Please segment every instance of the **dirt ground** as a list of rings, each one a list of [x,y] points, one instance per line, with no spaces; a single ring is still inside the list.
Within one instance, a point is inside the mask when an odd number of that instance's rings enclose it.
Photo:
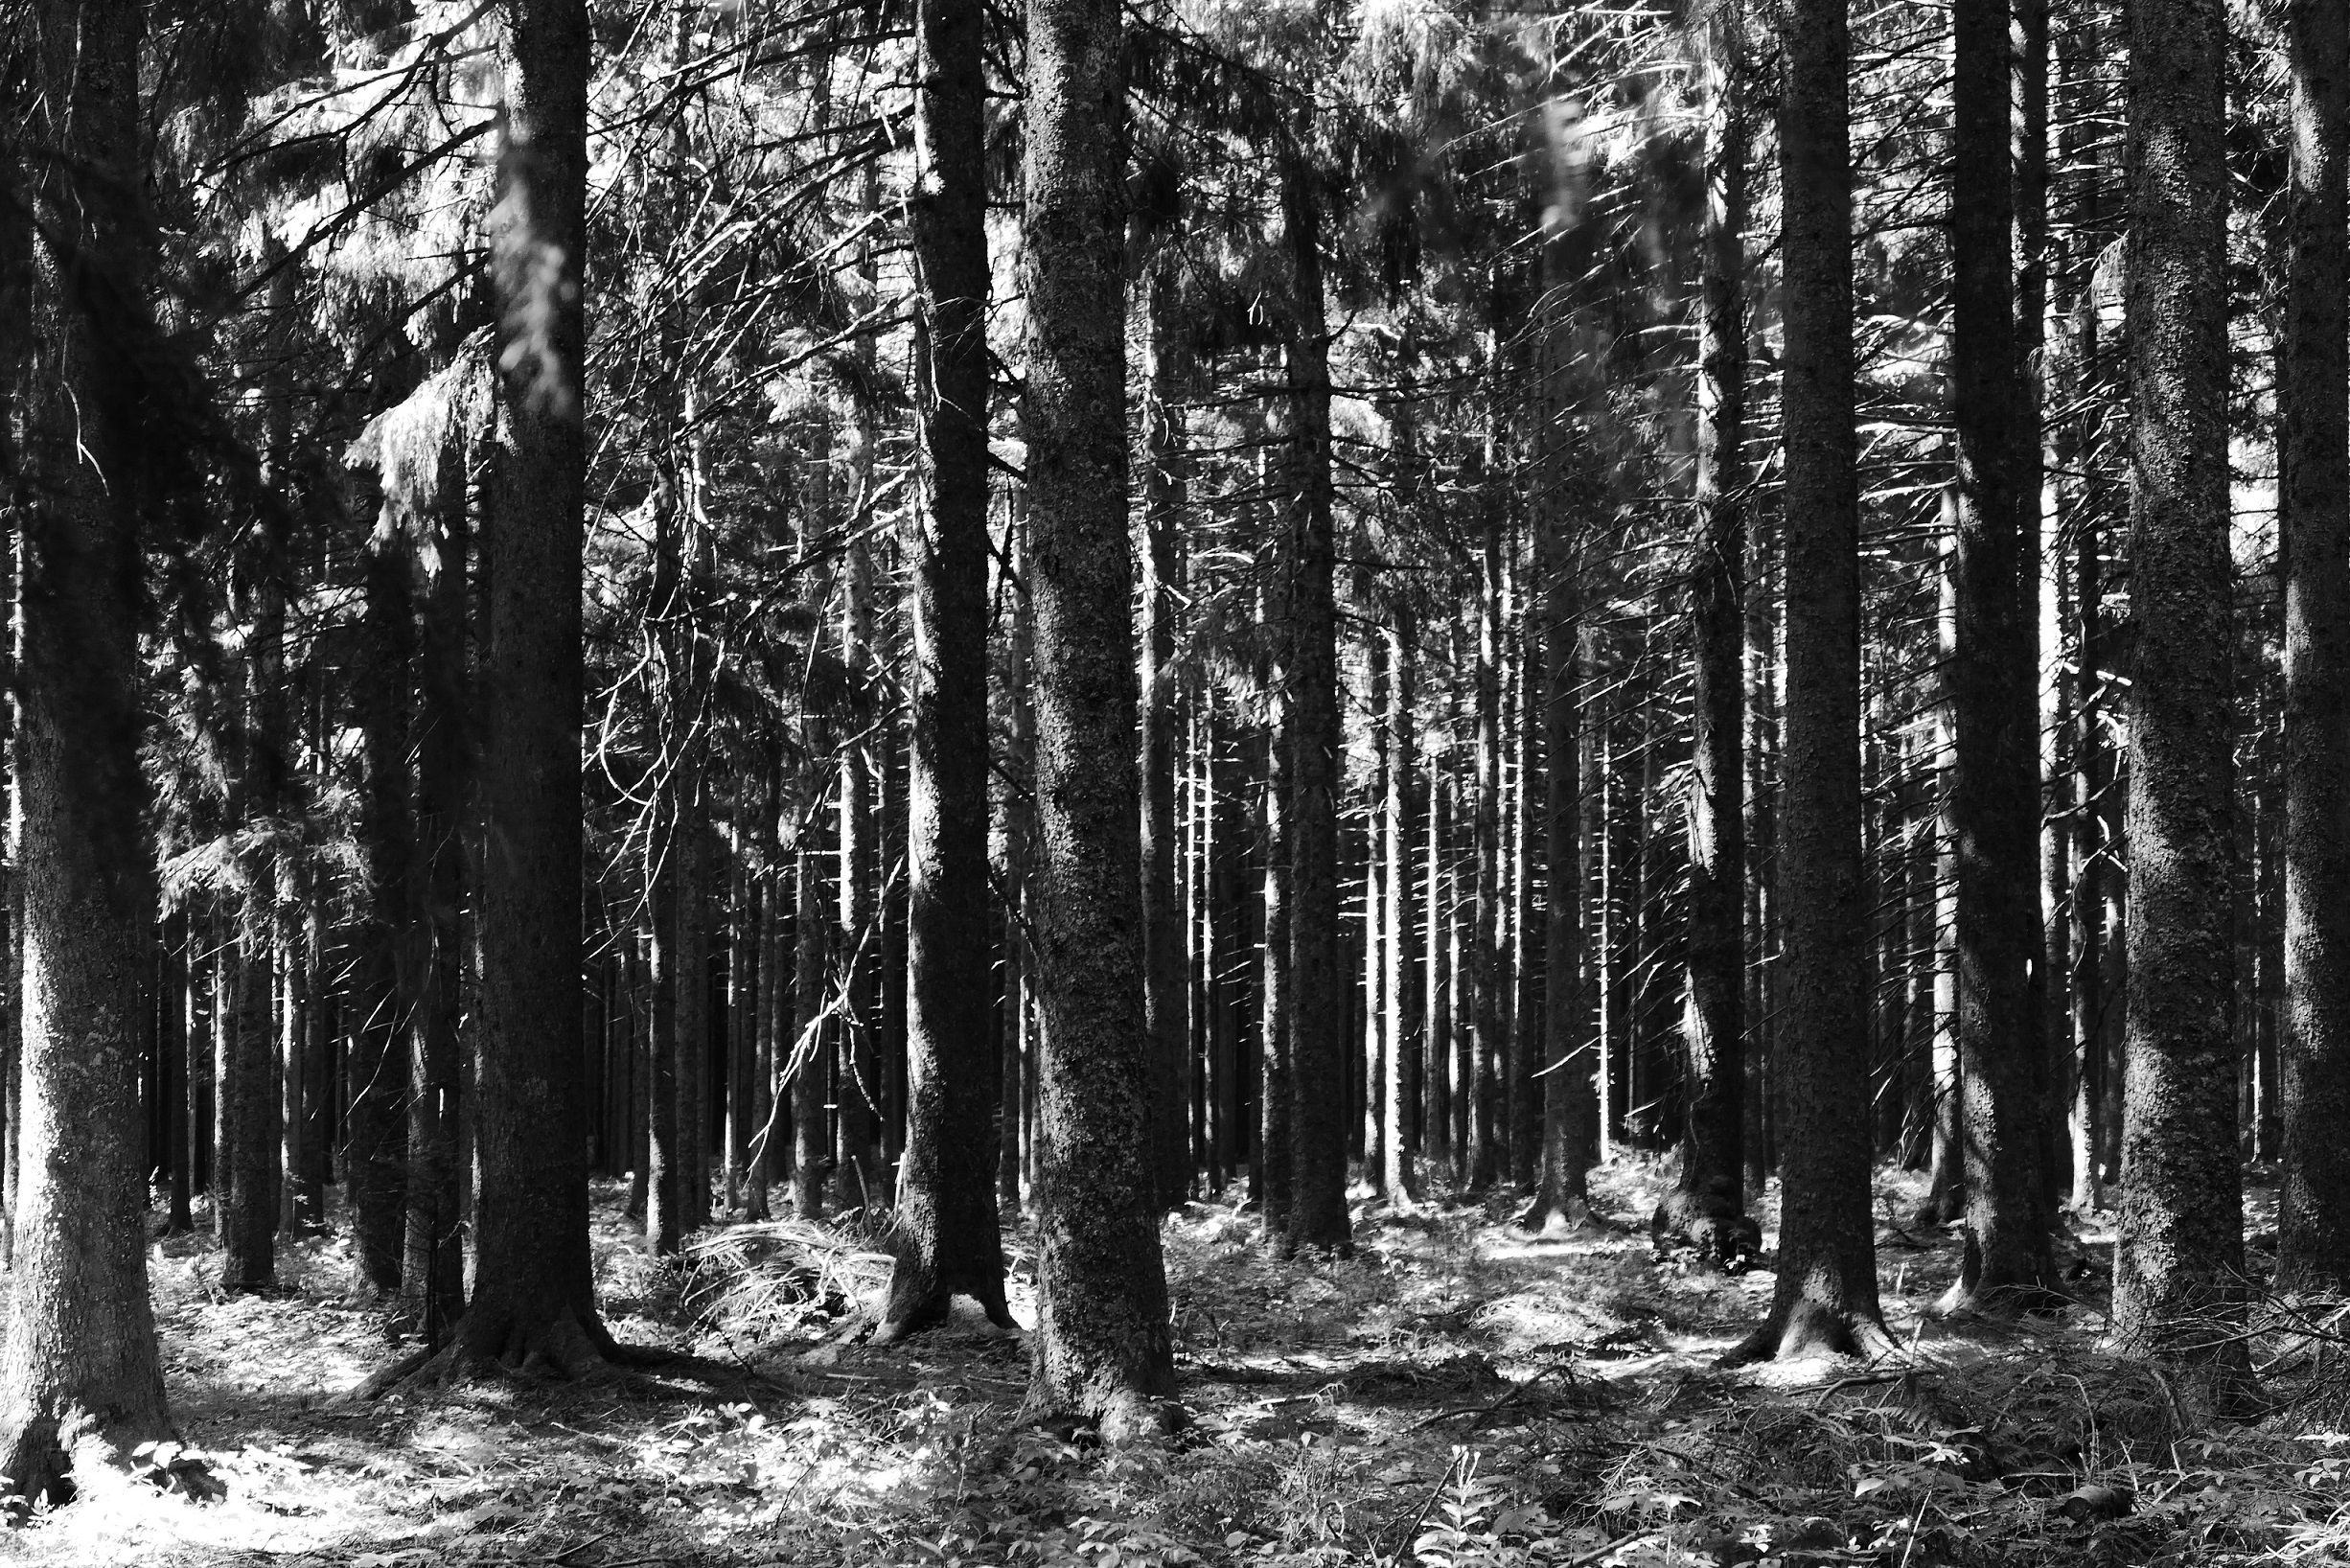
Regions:
[[[1914,1178],[1880,1178],[1882,1289],[1902,1362],[1716,1372],[1712,1365],[1768,1302],[1770,1262],[1737,1277],[1651,1252],[1644,1221],[1670,1170],[1632,1157],[1597,1173],[1605,1231],[1541,1239],[1479,1208],[1359,1209],[1359,1254],[1346,1262],[1275,1262],[1245,1210],[1191,1205],[1166,1230],[1187,1432],[1176,1441],[1105,1453],[1083,1433],[1019,1425],[1025,1349],[973,1317],[892,1350],[853,1343],[860,1303],[877,1296],[887,1260],[841,1232],[790,1224],[717,1229],[681,1264],[657,1269],[618,1212],[618,1191],[599,1190],[597,1246],[606,1311],[621,1339],[679,1352],[671,1366],[588,1382],[415,1389],[363,1405],[346,1395],[399,1351],[377,1310],[348,1296],[349,1261],[334,1237],[289,1248],[280,1294],[231,1298],[214,1288],[218,1260],[190,1239],[157,1244],[154,1286],[171,1394],[188,1451],[226,1487],[224,1499],[200,1504],[120,1478],[0,1537],[0,1556],[40,1564],[420,1568],[508,1563],[581,1568],[775,1564],[1300,1565],[1935,1565],[2350,1563],[2350,1418],[2326,1330],[2259,1342],[2276,1411],[2257,1425],[2195,1431],[2159,1375],[2098,1351],[2111,1234],[2090,1220],[2063,1243],[2083,1304],[2062,1322],[1947,1325],[1922,1315],[1953,1274],[1956,1242],[1904,1230]],[[1016,1248],[1015,1314],[1028,1321],[1027,1257]]]

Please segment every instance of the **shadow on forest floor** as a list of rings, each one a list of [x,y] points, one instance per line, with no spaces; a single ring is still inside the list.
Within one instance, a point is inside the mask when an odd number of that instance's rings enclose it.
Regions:
[[[1025,1384],[1025,1347],[971,1316],[892,1351],[852,1343],[858,1304],[877,1299],[887,1261],[842,1233],[793,1223],[709,1231],[684,1263],[657,1268],[619,1213],[617,1189],[597,1191],[599,1280],[615,1333],[684,1359],[581,1383],[413,1389],[365,1406],[339,1397],[397,1352],[377,1309],[344,1296],[349,1257],[331,1234],[287,1247],[282,1293],[232,1299],[212,1287],[218,1258],[194,1237],[158,1244],[153,1278],[172,1396],[186,1441],[229,1487],[225,1501],[196,1507],[121,1482],[6,1540],[0,1554],[38,1563],[426,1568],[505,1563],[607,1568],[734,1564],[1335,1565],[1699,1565],[2211,1563],[2350,1560],[2350,1444],[2301,1404],[2258,1426],[2193,1434],[2158,1375],[2098,1352],[2108,1234],[2090,1226],[2065,1239],[2085,1304],[2061,1325],[1945,1325],[1921,1316],[1953,1275],[1956,1240],[1894,1224],[1917,1197],[1914,1177],[1879,1173],[1882,1294],[1905,1361],[1717,1373],[1713,1359],[1761,1315],[1773,1282],[1766,1266],[1738,1278],[1651,1254],[1644,1223],[1670,1167],[1625,1156],[1595,1174],[1605,1228],[1563,1238],[1530,1236],[1478,1206],[1358,1207],[1359,1256],[1348,1261],[1275,1261],[1245,1211],[1198,1203],[1167,1223],[1168,1263],[1187,1431],[1179,1441],[1105,1454],[1073,1435],[1014,1425]],[[1029,1322],[1026,1252],[1015,1244],[1014,1313]],[[2330,1367],[2293,1385],[2338,1398],[2343,1379]]]

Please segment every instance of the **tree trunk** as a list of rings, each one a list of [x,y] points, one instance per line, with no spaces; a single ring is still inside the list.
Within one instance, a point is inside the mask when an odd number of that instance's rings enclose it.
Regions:
[[[1294,292],[1286,361],[1294,468],[1288,544],[1289,852],[1290,1038],[1290,1129],[1292,1175],[1285,1245],[1348,1251],[1351,1234],[1347,1200],[1348,988],[1342,976],[1338,811],[1344,744],[1339,710],[1328,332],[1325,318],[1321,198],[1314,172],[1302,151],[1286,152],[1282,193]]]
[[[1386,634],[1391,650],[1382,795],[1383,898],[1381,980],[1387,1062],[1382,1146],[1385,1188],[1392,1205],[1408,1205],[1420,1197],[1417,1109],[1420,1093],[1420,1055],[1414,993],[1417,971],[1410,946],[1416,912],[1413,894],[1415,829],[1412,796],[1416,775],[1417,627],[1409,607],[1399,604],[1392,608],[1393,625]]]
[[[1041,1007],[1038,1323],[1028,1402],[1039,1410],[1071,1410],[1097,1419],[1108,1441],[1164,1428],[1174,1381],[1166,1290],[1146,1153],[1147,1065],[1140,920],[1140,786],[1133,754],[1137,702],[1126,508],[1122,24],[1117,0],[1031,0],[1027,12],[1025,233],[1029,321],[1025,396],[1036,623],[1037,796],[1042,848],[1036,934]]]
[[[2016,341],[2009,0],[1958,0],[1954,8],[1951,396],[1957,457],[1952,568],[1957,646],[1948,669],[1954,731],[1950,822],[1956,856],[1959,1116],[1964,1131],[1966,1242],[1960,1277],[1940,1304],[1944,1310],[2043,1304],[2057,1299],[2041,1110],[2043,1034],[2032,976],[2043,957],[2039,901],[2038,592],[2024,593],[2019,449],[2030,432]]]
[[[152,489],[141,468],[153,389],[144,383],[154,330],[147,316],[140,209],[139,7],[115,0],[43,0],[29,53],[37,82],[30,132],[53,155],[28,165],[38,225],[31,284],[37,322],[22,407],[35,506],[25,509],[16,683],[16,854],[22,881],[21,1058],[9,1132],[18,1141],[9,1331],[0,1357],[0,1478],[24,1496],[60,1502],[74,1494],[71,1466],[93,1460],[127,1463],[139,1445],[172,1437],[147,1279],[140,1081],[141,1006],[155,902],[145,834],[137,642],[142,566],[137,522]]]
[[[1685,1113],[1673,1227],[1687,1236],[1700,1212],[1718,1220],[1723,1203],[1742,1212],[1744,1059],[1744,710],[1743,694],[1745,529],[1742,445],[1746,393],[1744,337],[1745,124],[1737,95],[1743,53],[1742,0],[1725,0],[1707,27],[1705,57],[1708,200],[1702,257],[1694,497],[1701,529],[1691,569],[1693,764],[1687,800],[1690,879],[1688,897]]]
[[[403,1264],[404,1116],[409,1075],[404,1045],[416,997],[409,923],[413,913],[408,879],[415,834],[410,807],[408,758],[413,628],[408,555],[403,542],[370,540],[363,552],[365,653],[354,675],[367,769],[360,837],[368,866],[369,901],[361,942],[360,1018],[352,1034],[351,1093],[345,1154],[360,1284],[375,1292],[393,1292],[400,1288]]]
[[[1871,1207],[1867,1102],[1866,887],[1861,853],[1857,446],[1855,422],[1849,33],[1843,0],[1793,0],[1786,14],[1780,130],[1784,197],[1786,694],[1781,881],[1786,921],[1787,1026],[1781,1037],[1788,1105],[1782,1147],[1783,1197],[1775,1298],[1767,1319],[1731,1358],[1889,1348],[1879,1315]]]
[[[1501,1001],[1506,982],[1501,948],[1502,862],[1501,674],[1503,629],[1503,505],[1498,485],[1484,480],[1498,468],[1501,456],[1489,427],[1481,459],[1472,458],[1464,487],[1481,514],[1474,700],[1474,801],[1470,849],[1473,907],[1469,941],[1469,1018],[1459,1085],[1465,1091],[1465,1144],[1461,1153],[1471,1193],[1488,1188],[1500,1174],[1499,1123],[1502,1108],[1498,1063],[1506,1049]],[[1486,373],[1498,376],[1498,349],[1488,337]]]
[[[910,616],[914,656],[910,705],[908,1133],[896,1209],[901,1246],[876,1342],[887,1344],[944,1316],[952,1294],[971,1296],[997,1326],[1009,1327],[997,1200],[998,1129],[985,1108],[1002,1084],[988,1043],[986,631],[987,610],[987,391],[983,19],[981,0],[921,0],[917,7],[917,182],[910,207],[921,288],[919,408],[923,494],[912,548]]]
[[[507,423],[483,565],[489,581],[486,720],[481,798],[486,825],[477,903],[481,1023],[474,1057],[475,1286],[456,1338],[469,1358],[579,1374],[614,1348],[594,1308],[578,1030],[582,935],[581,765],[584,427],[586,134],[591,37],[584,0],[510,0],[516,65],[508,85],[497,206],[491,219],[492,271],[501,323],[499,364]]]
[[[458,1147],[462,950],[466,859],[462,836],[467,796],[469,690],[467,673],[468,535],[462,450],[453,441],[442,455],[441,505],[430,573],[423,588],[423,620],[417,651],[416,826],[407,879],[407,946],[416,980],[415,1003],[405,1022],[409,1071],[402,1313],[436,1349],[464,1306],[462,1192]]]
[[[2280,1283],[2335,1297],[2350,1290],[2350,1153],[2340,1135],[2350,1120],[2350,358],[2345,356],[2345,289],[2350,288],[2350,255],[2345,244],[2345,157],[2350,155],[2350,26],[2343,6],[2323,0],[2295,0],[2289,13],[2292,88],[2292,168],[2287,218],[2290,240],[2284,376],[2280,383],[2280,522],[2286,580],[2286,676],[2285,1029],[2280,1055],[2285,1153],[2277,1235]]]
[[[1153,269],[1146,285],[1142,425],[1146,455],[1142,483],[1144,537],[1140,663],[1143,873],[1142,907],[1146,980],[1146,1026],[1151,1051],[1151,1148],[1159,1204],[1171,1210],[1189,1196],[1190,1164],[1186,1134],[1187,1029],[1185,929],[1178,897],[1176,786],[1179,713],[1174,664],[1185,487],[1181,467],[1185,438],[1182,413],[1170,403],[1175,388],[1174,282],[1163,269]]]
[[[2196,1395],[2231,1408],[2246,1395],[2241,1186],[2235,1136],[2235,1067],[2229,1031],[2233,973],[2226,888],[2233,836],[2231,565],[2226,436],[2224,24],[2220,0],[2133,0],[2129,8],[2131,246],[2127,302],[2131,361],[2131,592],[2136,637],[2128,811],[2131,895],[2122,1182],[2112,1313],[2115,1335],[2126,1350],[2192,1368]]]

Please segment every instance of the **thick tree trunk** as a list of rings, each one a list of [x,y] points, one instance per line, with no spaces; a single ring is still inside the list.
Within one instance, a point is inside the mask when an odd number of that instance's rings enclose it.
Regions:
[[[912,547],[910,611],[914,655],[910,707],[908,1132],[896,1208],[901,1250],[876,1340],[886,1344],[943,1317],[952,1294],[971,1296],[998,1326],[1009,1327],[997,1202],[998,1128],[986,1109],[1001,1082],[988,1042],[986,633],[987,608],[987,392],[983,14],[981,0],[921,0],[917,8],[916,185],[910,207],[918,264],[922,502]]]
[[[2131,246],[2127,304],[2131,356],[2131,593],[2136,635],[2128,817],[2131,906],[2120,1212],[2112,1314],[2116,1338],[2129,1350],[2193,1369],[2199,1395],[2229,1408],[2246,1394],[2241,1185],[2235,1136],[2235,1064],[2229,1031],[2233,976],[2227,888],[2233,832],[2231,570],[2226,432],[2224,20],[2220,0],[2133,0],[2129,8]]]
[[[1339,707],[1328,330],[1325,319],[1321,199],[1314,171],[1302,153],[1292,151],[1283,173],[1283,200],[1294,291],[1286,361],[1294,470],[1288,552],[1289,865],[1291,1187],[1286,1231],[1287,1247],[1347,1250],[1352,1235],[1347,1204],[1348,989],[1342,974],[1338,820],[1343,746]]]
[[[1037,782],[1041,857],[1036,932],[1043,1033],[1040,1071],[1038,1342],[1032,1356],[1030,1405],[1094,1416],[1110,1441],[1165,1427],[1173,1376],[1166,1291],[1146,1148],[1147,1068],[1140,919],[1140,786],[1133,754],[1137,702],[1126,499],[1122,23],[1117,0],[1031,0],[1027,12],[1025,230],[1029,316],[1025,398],[1036,635]]]
[[[155,898],[145,836],[137,644],[142,565],[137,522],[150,488],[141,463],[152,415],[141,357],[150,336],[143,273],[138,72],[141,10],[119,0],[43,0],[30,52],[38,85],[29,129],[52,155],[30,166],[39,234],[31,278],[37,322],[23,413],[35,505],[23,512],[24,560],[17,625],[16,850],[22,882],[21,1056],[9,1131],[17,1143],[9,1334],[0,1355],[0,1480],[26,1496],[60,1501],[74,1494],[73,1466],[127,1462],[137,1445],[172,1437],[146,1274],[146,1204],[139,1095],[142,998]]]
[[[1787,1099],[1776,1291],[1769,1317],[1732,1355],[1733,1359],[1884,1347],[1875,1265],[1867,1108],[1866,889],[1860,840],[1858,504],[1855,417],[1849,35],[1843,0],[1793,0],[1786,13],[1785,81],[1780,121],[1784,196],[1786,684],[1785,800],[1779,873],[1786,918],[1787,1026],[1782,1035]]]
[[[584,427],[586,137],[591,38],[583,0],[510,0],[516,65],[508,85],[497,206],[491,218],[493,279],[501,317],[500,371],[507,427],[484,563],[489,584],[486,718],[481,797],[486,825],[478,895],[481,1028],[474,1056],[475,1290],[456,1337],[469,1358],[581,1373],[613,1347],[594,1309],[578,1030],[582,935],[581,772]]]
[[[1258,838],[1262,858],[1260,909],[1262,928],[1258,970],[1258,1115],[1254,1185],[1267,1241],[1278,1243],[1286,1236],[1293,1179],[1291,1060],[1294,1010],[1290,888],[1293,860],[1294,796],[1290,782],[1294,757],[1295,705],[1286,676],[1288,547],[1285,542],[1274,544],[1262,596],[1264,637],[1278,649],[1263,663],[1259,686],[1268,710],[1257,736],[1262,764]]]
[[[1950,823],[1956,858],[1959,1120],[1964,1132],[1966,1245],[1961,1274],[1940,1305],[1945,1310],[2039,1304],[2056,1299],[2051,1217],[2046,1208],[2041,1015],[2031,979],[2043,955],[2039,904],[2038,593],[2025,594],[2018,446],[2026,409],[2016,346],[2009,0],[1958,0],[1954,8],[1951,395],[1958,470],[1953,492],[1956,656],[1948,666],[1954,731]]]
[[[2285,1156],[2278,1222],[2278,1268],[2282,1284],[2337,1296],[2350,1290],[2350,1153],[2341,1133],[2350,1120],[2350,357],[2345,356],[2345,289],[2350,288],[2350,255],[2345,243],[2345,158],[2350,155],[2350,15],[2334,0],[2296,0],[2290,11],[2292,95],[2292,166],[2287,216],[2290,242],[2284,376],[2280,383],[2280,521],[2286,575],[2285,768],[2285,1029],[2281,1051]]]

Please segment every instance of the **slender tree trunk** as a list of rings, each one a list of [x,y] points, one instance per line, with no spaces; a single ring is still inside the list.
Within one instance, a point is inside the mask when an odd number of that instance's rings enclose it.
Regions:
[[[363,553],[365,654],[356,674],[366,766],[360,838],[367,858],[370,900],[361,943],[360,1021],[352,1033],[352,1085],[345,1160],[356,1220],[354,1234],[360,1284],[375,1292],[394,1292],[401,1286],[404,1214],[404,1112],[409,1074],[405,1049],[416,987],[409,926],[413,911],[408,878],[414,853],[408,764],[413,618],[407,551],[392,542],[371,541]]]
[[[1165,1427],[1173,1376],[1166,1289],[1144,1140],[1148,1072],[1140,916],[1140,787],[1133,751],[1137,702],[1126,499],[1122,23],[1117,0],[1031,0],[1027,12],[1025,244],[1027,258],[1028,356],[1024,404],[1033,542],[1029,578],[1036,608],[1037,787],[1042,852],[1036,929],[1041,1005],[1038,1338],[1032,1360],[1030,1405],[1094,1416],[1110,1441]]]
[[[1415,926],[1414,872],[1415,822],[1411,800],[1416,775],[1417,627],[1409,606],[1395,605],[1389,632],[1390,666],[1382,790],[1383,911],[1382,1000],[1387,1060],[1382,1143],[1385,1188],[1393,1206],[1415,1203],[1420,1194],[1417,1110],[1420,1095],[1420,1052],[1414,993],[1417,971],[1409,942]]]
[[[1176,786],[1179,714],[1174,663],[1185,487],[1181,467],[1185,438],[1182,413],[1173,406],[1175,282],[1163,269],[1153,269],[1145,286],[1142,426],[1145,449],[1140,658],[1143,873],[1142,905],[1146,980],[1146,1027],[1151,1049],[1151,1148],[1159,1204],[1171,1209],[1188,1197],[1190,1170],[1186,1133],[1185,932],[1178,899]]]
[[[409,1072],[402,1313],[436,1349],[463,1309],[464,1284],[458,1126],[461,1055],[458,1034],[462,984],[461,922],[466,859],[461,834],[466,810],[469,693],[466,669],[468,551],[463,453],[454,443],[442,455],[440,525],[431,573],[423,586],[415,728],[417,813],[407,882],[407,946],[416,980],[415,1003],[405,1022]]]
[[[1474,700],[1474,804],[1471,830],[1472,894],[1468,1027],[1460,1083],[1465,1094],[1465,1147],[1461,1151],[1472,1193],[1489,1188],[1499,1175],[1499,1121],[1502,1109],[1498,1063],[1506,1048],[1500,1002],[1505,985],[1501,949],[1502,859],[1501,684],[1504,516],[1498,486],[1472,480],[1465,486],[1482,513]],[[1494,472],[1500,458],[1489,427],[1478,476]],[[1497,374],[1498,350],[1487,338],[1487,373]]]
[[[497,207],[492,217],[492,269],[502,325],[499,363],[508,427],[484,559],[490,590],[481,802],[486,824],[477,907],[481,1021],[474,1056],[474,1294],[456,1336],[470,1359],[579,1374],[614,1348],[594,1308],[578,1038],[582,911],[580,766],[584,481],[586,156],[590,33],[584,0],[511,0],[515,68],[508,84]]]
[[[1776,1292],[1768,1317],[1732,1358],[1885,1347],[1875,1265],[1866,1095],[1865,883],[1860,845],[1858,499],[1854,366],[1849,32],[1843,0],[1792,0],[1786,14],[1780,130],[1785,218],[1785,489],[1787,668],[1784,822],[1780,877],[1786,917],[1787,1026],[1783,1036],[1787,1100]]]
[[[1743,674],[1746,542],[1741,457],[1745,410],[1744,260],[1746,132],[1737,86],[1744,49],[1741,0],[1724,0],[1708,25],[1705,51],[1708,200],[1703,246],[1698,355],[1696,469],[1693,487],[1699,532],[1691,569],[1693,761],[1687,802],[1690,876],[1688,898],[1685,1114],[1674,1228],[1686,1235],[1698,1212],[1742,1211],[1743,1115],[1745,785]]]
[[[2036,592],[2026,596],[2020,518],[2028,498],[2019,490],[2028,411],[2016,344],[2010,13],[2009,0],[1958,0],[1954,8],[1951,402],[1958,467],[1953,495],[1956,654],[1947,667],[1954,726],[1950,824],[1956,858],[1959,1111],[1966,1173],[1966,1243],[1960,1277],[1941,1304],[1946,1309],[2036,1304],[2056,1300],[2051,1217],[2046,1209],[2041,1017],[2031,977],[2044,956],[2039,908],[2039,737]]]
[[[2350,357],[2345,356],[2345,289],[2350,288],[2350,247],[2345,246],[2345,158],[2350,156],[2350,24],[2342,5],[2296,0],[2289,13],[2292,91],[2292,166],[2287,218],[2290,240],[2284,376],[2280,382],[2280,519],[2286,578],[2286,674],[2285,1031],[2280,1056],[2286,1152],[2278,1221],[2278,1268],[2282,1284],[2335,1296],[2350,1291],[2350,1154],[2341,1134],[2350,1121]]]
[[[2228,1025],[2234,996],[2227,899],[2233,831],[2231,575],[2225,403],[2226,353],[2224,21],[2220,0],[2133,0],[2129,8],[2131,246],[2127,304],[2131,356],[2131,591],[2136,633],[2129,799],[2131,898],[2122,1183],[2112,1314],[2117,1341],[2130,1351],[2193,1369],[2198,1395],[2224,1408],[2241,1402],[2250,1378],[2245,1340],[2241,1183],[2235,1138],[2235,1067]]]
[[[28,168],[38,226],[31,284],[37,322],[24,412],[35,504],[22,513],[25,544],[17,627],[16,849],[23,886],[21,1056],[9,1131],[17,1141],[9,1334],[0,1354],[0,1476],[13,1491],[55,1502],[73,1496],[72,1464],[95,1456],[127,1463],[139,1445],[172,1437],[148,1288],[139,1072],[141,980],[155,906],[145,834],[137,647],[141,565],[138,521],[151,487],[141,465],[150,411],[142,351],[152,352],[143,275],[138,68],[142,12],[121,0],[42,0],[28,51],[37,85],[28,131],[50,154]]]
[[[887,1343],[943,1316],[953,1293],[970,1295],[999,1326],[1009,1326],[995,1181],[999,1161],[997,1122],[982,1111],[1001,1084],[988,1041],[986,634],[987,607],[987,393],[983,6],[979,0],[920,0],[917,10],[917,183],[911,208],[921,286],[919,337],[922,502],[910,545],[913,645],[909,842],[908,1134],[896,1213],[903,1241],[876,1342]]]

